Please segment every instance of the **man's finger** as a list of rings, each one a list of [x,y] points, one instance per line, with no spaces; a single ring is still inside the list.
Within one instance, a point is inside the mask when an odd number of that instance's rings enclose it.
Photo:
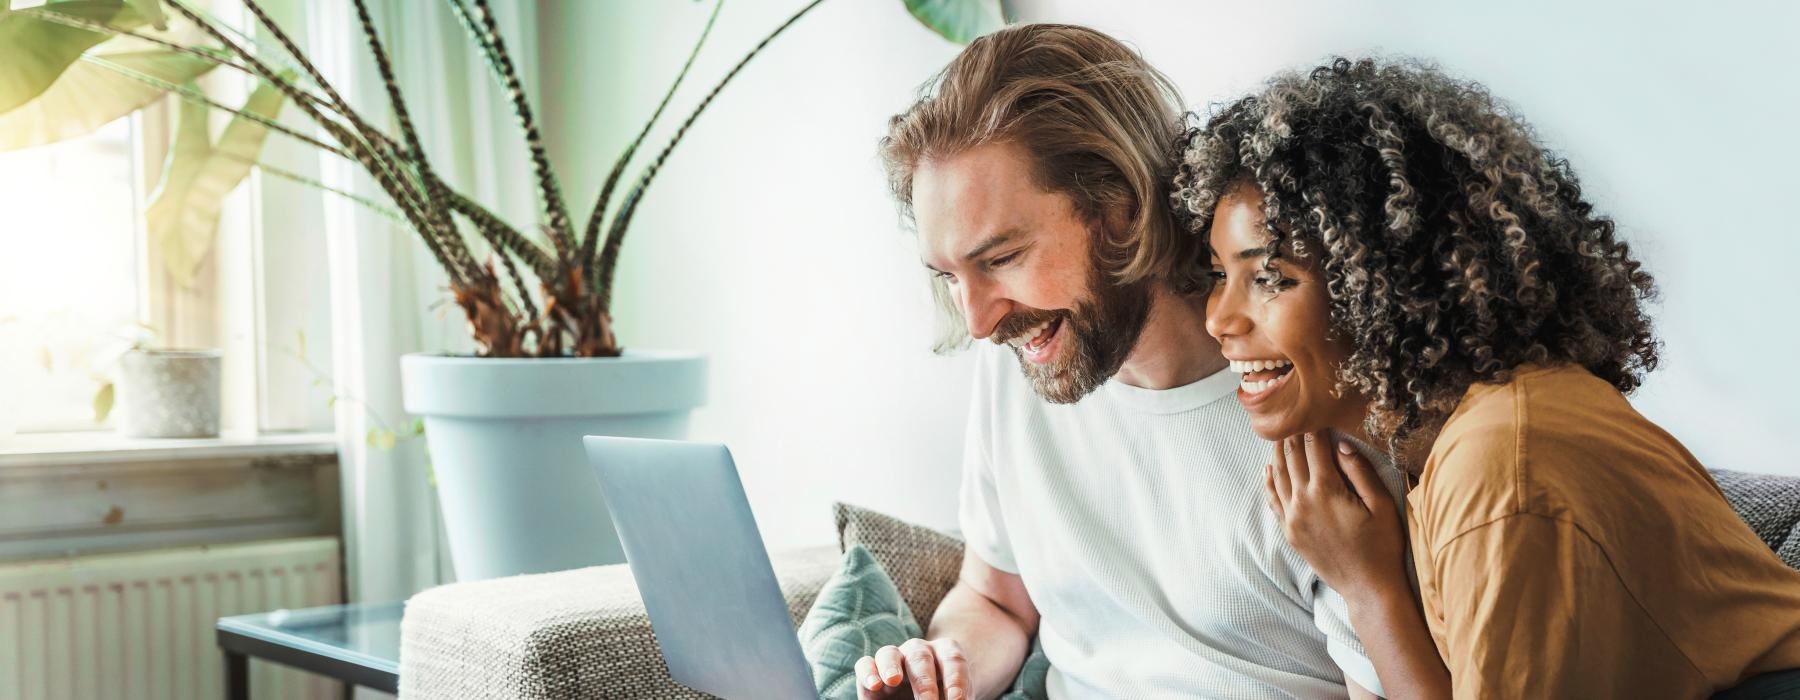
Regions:
[[[1338,473],[1329,436],[1319,433],[1307,432],[1304,437],[1304,446],[1309,468],[1310,484],[1329,493],[1340,493],[1349,489]]]
[[[944,639],[931,642],[939,668],[939,674],[944,692],[944,700],[966,700],[971,697],[970,683],[967,668],[967,660],[960,646],[954,640]]]
[[[896,687],[902,684],[905,679],[901,650],[892,645],[879,648],[874,656],[878,674],[885,687]]]
[[[1392,507],[1392,496],[1371,465],[1356,452],[1348,441],[1339,441],[1339,462],[1346,477],[1360,499],[1371,512],[1382,512],[1382,509]]]
[[[940,700],[941,696],[937,674],[937,664],[931,647],[922,640],[912,638],[900,647],[905,661],[905,672],[913,693],[914,700]]]
[[[855,678],[858,688],[858,694],[859,700],[874,700],[873,690],[884,686],[877,671],[875,659],[871,656],[864,656],[857,661],[854,668]]]

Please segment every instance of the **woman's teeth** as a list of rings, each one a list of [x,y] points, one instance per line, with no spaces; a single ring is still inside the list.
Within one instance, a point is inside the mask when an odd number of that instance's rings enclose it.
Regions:
[[[1285,368],[1291,366],[1291,362],[1284,360],[1277,359],[1275,360],[1252,360],[1248,361],[1236,360],[1230,360],[1230,370],[1242,374],[1259,371]]]
[[[1240,389],[1247,394],[1256,395],[1267,391],[1285,382],[1292,372],[1286,370],[1292,366],[1291,362],[1284,360],[1230,360],[1230,369],[1244,375],[1272,371],[1282,371],[1276,376],[1255,381],[1247,376],[1240,380]]]
[[[1254,395],[1262,393],[1284,383],[1289,374],[1284,374],[1276,378],[1260,381],[1255,381],[1244,379],[1240,381],[1240,389],[1246,393]]]

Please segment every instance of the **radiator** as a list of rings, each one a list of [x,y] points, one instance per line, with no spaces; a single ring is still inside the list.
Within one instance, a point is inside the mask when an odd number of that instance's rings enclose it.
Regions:
[[[185,700],[223,698],[221,656],[213,626],[218,616],[340,603],[341,597],[337,538],[317,537],[71,558],[0,565],[0,700],[103,699]],[[341,685],[298,670],[258,661],[252,663],[251,686],[255,698],[270,700],[342,698]]]

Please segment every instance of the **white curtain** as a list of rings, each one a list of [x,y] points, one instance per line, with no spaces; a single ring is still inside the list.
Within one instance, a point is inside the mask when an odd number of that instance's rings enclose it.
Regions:
[[[402,411],[399,357],[408,352],[465,353],[471,349],[462,312],[449,299],[444,275],[417,236],[406,227],[339,197],[325,196],[335,375],[341,397],[336,412],[341,458],[347,597],[351,602],[394,602],[449,578],[449,555],[441,540],[438,509],[423,439],[401,440],[391,450],[369,445],[369,430],[387,427],[405,433],[412,419]],[[529,160],[505,94],[445,3],[425,0],[368,0],[373,18],[389,51],[411,116],[435,170],[453,186],[525,230],[536,220]],[[321,69],[357,110],[394,135],[386,94],[350,1],[306,2],[309,43]],[[514,61],[534,97],[536,24],[532,3],[502,1],[492,4]],[[359,167],[326,155],[322,172],[328,184],[387,201]]]

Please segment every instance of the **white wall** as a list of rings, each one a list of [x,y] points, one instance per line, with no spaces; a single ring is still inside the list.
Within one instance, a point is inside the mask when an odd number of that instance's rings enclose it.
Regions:
[[[1793,265],[1800,260],[1800,223],[1790,213],[1800,187],[1800,81],[1792,73],[1800,58],[1800,5],[1775,2],[1525,2],[1448,3],[1423,0],[1277,3],[1042,0],[1025,4],[1025,20],[1087,24],[1130,40],[1181,86],[1194,106],[1235,98],[1281,67],[1311,67],[1331,53],[1354,55],[1374,51],[1431,58],[1455,73],[1480,81],[1522,111],[1549,144],[1569,158],[1598,208],[1613,215],[1662,288],[1657,328],[1665,343],[1664,363],[1633,400],[1640,410],[1680,439],[1709,467],[1800,474],[1800,459],[1787,442],[1800,428],[1800,292],[1794,285]]]
[[[929,352],[932,310],[918,259],[885,191],[875,149],[888,117],[909,104],[915,87],[959,49],[918,25],[896,0],[827,0],[758,57],[717,100],[678,148],[640,210],[623,253],[615,313],[625,347],[698,349],[711,356],[712,396],[695,418],[693,437],[726,441],[736,456],[765,539],[774,547],[831,541],[830,501],[842,498],[945,527],[952,526],[969,369],[965,358],[938,358]],[[614,1],[541,3],[546,131],[567,179],[563,186],[587,209],[615,155],[652,110],[703,24],[711,3]],[[713,36],[670,113],[684,114],[741,55],[802,2],[726,2]]]
[[[873,150],[889,116],[909,103],[914,88],[953,56],[956,48],[913,23],[896,0],[829,0],[757,59],[690,133],[646,199],[624,254],[616,314],[627,346],[698,348],[713,357],[713,397],[696,418],[693,434],[733,445],[766,538],[776,547],[829,540],[828,501],[848,499],[940,526],[951,526],[969,367],[966,358],[938,359],[928,353],[931,311],[915,256],[887,198]],[[1027,0],[1015,4],[1027,20],[1089,24],[1136,44],[1200,106],[1240,95],[1278,68],[1310,66],[1329,54],[1378,50],[1433,58],[1516,104],[1548,141],[1571,158],[1593,198],[1616,218],[1659,279],[1665,296],[1658,315],[1666,360],[1636,402],[1711,466],[1800,474],[1800,463],[1783,439],[1800,427],[1800,368],[1796,368],[1800,294],[1789,283],[1800,248],[1800,229],[1784,211],[1800,181],[1799,82],[1791,76],[1800,54],[1791,38],[1800,10],[1774,2],[1713,5],[1632,3],[1233,2]],[[546,129],[572,197],[586,207],[617,151],[652,108],[704,20],[709,3],[541,2]],[[676,106],[688,105],[762,34],[802,2],[731,2]]]

